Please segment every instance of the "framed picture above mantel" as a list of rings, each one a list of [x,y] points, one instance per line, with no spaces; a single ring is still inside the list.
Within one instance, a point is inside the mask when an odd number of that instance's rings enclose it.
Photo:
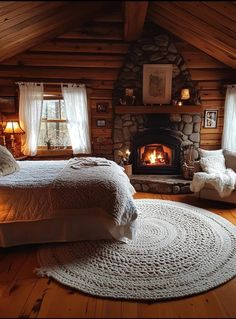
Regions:
[[[143,67],[143,104],[145,105],[166,104],[170,104],[171,100],[172,82],[172,71],[173,67],[172,64],[144,64]]]

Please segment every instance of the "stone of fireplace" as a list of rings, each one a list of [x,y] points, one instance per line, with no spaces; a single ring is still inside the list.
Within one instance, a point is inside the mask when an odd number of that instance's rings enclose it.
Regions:
[[[143,132],[147,129],[153,128],[166,129],[170,129],[177,135],[182,139],[181,147],[191,144],[195,146],[194,157],[197,160],[199,156],[198,151],[200,139],[200,132],[201,114],[163,114],[141,115],[126,114],[124,115],[116,115],[114,121],[113,139],[114,155],[114,159],[118,164],[120,160],[119,151],[124,152],[128,149],[131,150],[134,138],[138,133]]]

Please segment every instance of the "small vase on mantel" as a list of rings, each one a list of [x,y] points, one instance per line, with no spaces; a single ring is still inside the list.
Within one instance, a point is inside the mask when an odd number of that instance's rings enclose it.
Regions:
[[[124,96],[120,98],[120,104],[123,105],[134,105],[135,101],[136,98],[134,94],[134,90],[131,88],[127,88],[126,87]]]

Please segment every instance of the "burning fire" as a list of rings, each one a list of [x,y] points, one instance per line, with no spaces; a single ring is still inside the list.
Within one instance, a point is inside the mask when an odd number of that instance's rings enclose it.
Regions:
[[[155,164],[157,162],[164,163],[165,161],[165,160],[159,152],[157,156],[157,153],[155,149],[149,156],[150,165],[151,164]]]
[[[149,144],[140,148],[140,159],[142,163],[142,165],[149,166],[157,166],[161,165],[161,166],[170,164],[169,157],[172,155],[168,153],[170,149],[168,147],[164,148],[163,145],[159,144]]]
[[[149,159],[151,164],[155,164],[157,156],[156,158],[156,150],[154,150],[153,153],[150,154]]]

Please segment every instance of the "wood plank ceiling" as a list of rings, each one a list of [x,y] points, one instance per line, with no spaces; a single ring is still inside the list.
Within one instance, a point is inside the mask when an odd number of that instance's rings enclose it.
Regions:
[[[147,19],[159,25],[170,32],[174,34],[201,50],[232,68],[236,69],[236,3],[233,1],[152,1],[149,5],[147,16]]]
[[[84,1],[6,1],[0,1],[0,62],[28,49],[35,45],[39,44],[63,33],[78,25],[80,25],[92,19],[105,8],[110,8],[106,1],[93,1],[88,3]]]
[[[128,2],[116,1],[111,2],[101,1],[82,1],[1,1],[0,6],[0,83],[2,77],[4,87],[0,87],[0,91],[8,92],[7,86],[14,81],[32,79],[53,82],[53,81],[72,80],[83,81],[93,88],[107,89],[111,90],[128,51],[129,42],[139,38],[141,34],[146,12],[147,12],[147,19],[161,26],[219,61],[232,68],[236,68],[236,10],[235,2],[226,1],[212,2],[190,1],[154,1]]]
[[[8,55],[13,57],[5,59],[0,63],[0,82],[3,86],[0,87],[0,93],[11,94],[10,88],[15,80],[26,80],[30,79],[39,81],[50,82],[55,82],[67,80],[82,81],[93,88],[108,89],[112,89],[114,80],[116,80],[119,70],[123,63],[129,44],[123,42],[124,26],[121,2],[113,2],[110,4],[106,2],[93,2],[84,2],[77,15],[76,27],[70,28],[70,31],[63,30],[55,37],[47,34],[48,38],[44,41],[37,39],[37,42],[27,50],[24,41],[24,36],[20,44],[25,47],[21,49],[22,53],[16,54],[6,50],[4,56]],[[28,2],[24,1],[24,10],[18,6],[20,20],[23,21],[23,11],[32,11],[35,2]],[[93,6],[92,13],[92,17],[88,15],[80,20],[80,16]],[[37,2],[39,7],[47,5],[47,1]],[[60,8],[66,6],[67,1],[57,4]],[[74,4],[69,4],[70,10],[75,11]],[[0,31],[0,41],[4,39],[1,35],[2,28]],[[16,29],[15,39],[19,36]],[[50,1],[52,8],[55,1]],[[0,13],[0,22],[3,19]],[[32,30],[37,28],[36,23]],[[14,33],[10,27],[9,32]],[[3,56],[0,51],[0,57],[3,58]],[[79,1],[77,6],[82,5]],[[36,12],[38,7],[34,7]],[[8,6],[6,5],[5,12]]]

